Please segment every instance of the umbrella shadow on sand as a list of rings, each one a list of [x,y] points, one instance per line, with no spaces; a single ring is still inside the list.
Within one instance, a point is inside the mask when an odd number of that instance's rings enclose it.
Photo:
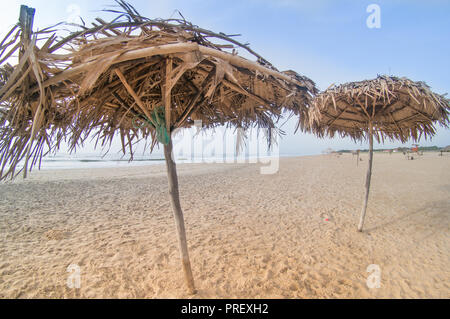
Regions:
[[[367,229],[367,233],[389,227],[399,227],[402,222],[409,220],[413,220],[416,227],[428,227],[428,231],[435,233],[439,231],[444,231],[449,229],[449,221],[448,217],[450,214],[450,201],[446,200],[439,200],[427,202],[419,208],[409,210],[400,216],[389,219],[387,221]]]

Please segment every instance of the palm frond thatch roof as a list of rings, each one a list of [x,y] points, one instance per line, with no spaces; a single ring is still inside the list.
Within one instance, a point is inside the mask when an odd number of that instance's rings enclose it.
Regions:
[[[158,140],[154,117],[162,118],[168,132],[193,125],[194,120],[201,120],[205,128],[225,125],[247,129],[251,127],[271,128],[284,110],[292,111],[306,121],[307,110],[317,90],[313,81],[292,71],[280,72],[267,61],[247,46],[236,41],[233,37],[200,28],[183,19],[154,20],[143,17],[129,3],[119,0],[119,10],[108,10],[117,15],[110,23],[98,18],[92,27],[81,26],[64,37],[57,37],[68,27],[60,24],[25,37],[24,25],[15,26],[0,45],[0,178],[15,175],[15,166],[25,158],[25,176],[29,158],[32,166],[40,160],[47,150],[56,150],[63,140],[67,140],[73,151],[90,136],[103,145],[110,145],[114,136],[120,135],[124,154],[127,147],[133,155],[132,144],[141,139],[150,140],[151,150]],[[257,60],[252,62],[237,55],[237,49],[245,50]],[[19,51],[19,64],[12,66],[6,60]]]
[[[374,128],[375,138],[379,141],[386,138],[399,140],[404,142],[410,138],[417,140],[422,136],[427,137],[435,134],[434,122],[447,127],[449,120],[450,102],[444,96],[432,92],[424,82],[415,82],[405,78],[386,76],[379,76],[375,79],[357,82],[353,82],[331,87],[316,96],[313,102],[313,106],[310,110],[309,122],[301,128],[310,131],[321,137],[326,136],[332,137],[336,134],[343,136],[348,136],[356,140],[366,138],[371,122]]]

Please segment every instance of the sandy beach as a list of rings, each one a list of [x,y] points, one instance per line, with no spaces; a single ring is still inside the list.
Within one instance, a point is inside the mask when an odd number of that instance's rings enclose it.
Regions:
[[[198,293],[194,296],[186,295],[173,217],[167,192],[167,179],[164,165],[157,165],[114,169],[108,168],[34,171],[28,179],[0,184],[0,298],[341,298],[450,298],[450,183],[450,156],[440,156],[436,153],[426,153],[421,157],[409,162],[402,154],[375,154],[371,190],[364,233],[356,232],[362,201],[367,161],[367,152],[357,168],[352,154],[281,158],[279,173],[271,175],[260,175],[260,164],[178,164],[181,203],[184,210],[190,255]],[[367,285],[367,267],[372,264],[380,265],[382,287],[369,289]],[[80,266],[80,289],[67,287],[68,266],[72,264]]]

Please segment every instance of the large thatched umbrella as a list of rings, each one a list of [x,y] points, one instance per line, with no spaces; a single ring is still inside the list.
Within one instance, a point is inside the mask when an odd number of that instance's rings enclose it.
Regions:
[[[291,111],[305,119],[308,107],[316,90],[312,81],[291,71],[280,72],[246,45],[241,44],[229,36],[202,29],[184,20],[150,20],[139,15],[133,7],[122,1],[118,1],[122,11],[113,11],[119,15],[109,23],[98,18],[93,27],[70,33],[62,39],[45,30],[31,34],[22,22],[10,32],[0,46],[0,53],[6,58],[20,49],[19,64],[13,67],[0,57],[3,63],[0,74],[0,134],[1,178],[16,176],[22,169],[24,174],[48,151],[57,150],[62,140],[67,140],[73,151],[91,134],[102,144],[110,145],[115,134],[120,136],[124,154],[127,147],[132,157],[132,144],[141,139],[150,140],[151,150],[158,142],[163,144],[169,182],[169,189],[176,225],[185,278],[190,292],[195,291],[187,245],[184,221],[178,193],[178,183],[175,163],[172,158],[171,134],[175,129],[189,127],[198,119],[207,128],[224,125],[246,129],[254,127],[271,129],[283,110]],[[237,56],[237,48],[243,49],[256,58],[256,62]],[[26,164],[17,172],[16,168],[22,159]],[[25,6],[21,12],[30,13]]]
[[[399,140],[404,143],[409,139],[418,140],[422,135],[426,138],[435,134],[434,122],[447,127],[450,107],[449,101],[443,96],[432,92],[424,82],[414,82],[409,79],[385,76],[379,76],[375,79],[358,82],[352,82],[330,88],[315,97],[310,112],[309,123],[300,127],[304,130],[312,132],[320,137],[327,136],[333,137],[336,133],[342,136],[349,136],[355,140],[367,139],[369,143],[369,157],[365,188],[365,195],[358,230],[362,231],[368,200],[371,176],[373,153],[373,137],[382,142],[386,138]]]

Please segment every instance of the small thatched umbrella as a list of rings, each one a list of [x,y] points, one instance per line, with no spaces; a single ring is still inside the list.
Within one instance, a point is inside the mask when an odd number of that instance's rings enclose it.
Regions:
[[[92,28],[82,27],[82,31],[72,32],[61,40],[47,30],[32,34],[22,21],[11,31],[0,45],[1,63],[19,48],[20,56],[18,65],[3,64],[0,74],[0,134],[1,178],[17,176],[16,166],[24,159],[23,174],[45,155],[45,147],[50,151],[58,150],[61,140],[67,140],[73,151],[92,133],[102,145],[110,145],[116,133],[120,136],[124,154],[127,147],[133,156],[132,144],[140,139],[151,140],[151,151],[158,142],[163,144],[169,182],[169,189],[176,225],[185,278],[190,292],[195,291],[187,245],[184,221],[179,198],[176,168],[172,155],[171,133],[176,129],[193,126],[194,120],[201,120],[205,128],[224,125],[246,129],[253,127],[272,129],[284,109],[300,115],[304,121],[313,95],[317,92],[312,81],[291,71],[281,73],[268,62],[249,48],[226,35],[199,28],[184,20],[153,20],[140,16],[132,6],[119,0],[122,10],[114,20],[108,23],[99,18]],[[256,63],[238,56],[235,48],[242,48],[257,58]],[[38,48],[36,36],[40,37],[42,45]],[[22,12],[30,12],[23,5]]]
[[[446,152],[450,152],[450,145],[449,145],[445,147],[444,147],[439,150],[440,152],[439,156],[443,156],[443,153]]]
[[[362,231],[368,200],[371,176],[373,153],[373,136],[380,142],[387,138],[392,140],[396,139],[405,142],[409,139],[418,140],[422,135],[426,138],[435,134],[434,122],[437,122],[446,127],[448,123],[448,118],[450,107],[449,101],[443,96],[432,92],[424,82],[414,82],[409,79],[385,76],[379,76],[375,79],[358,82],[352,82],[329,88],[314,98],[313,106],[310,110],[309,125],[300,125],[303,130],[310,131],[321,137],[328,136],[333,137],[336,133],[343,137],[348,136],[355,140],[369,139],[369,157],[365,188],[365,195],[358,230]]]

